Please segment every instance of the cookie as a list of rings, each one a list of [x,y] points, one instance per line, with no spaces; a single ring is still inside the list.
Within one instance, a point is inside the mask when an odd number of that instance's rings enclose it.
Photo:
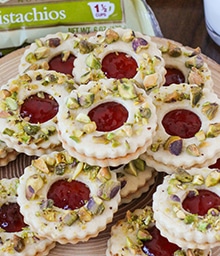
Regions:
[[[156,113],[158,120],[158,125],[156,135],[154,136],[152,145],[148,148],[146,152],[143,156],[149,166],[153,166],[158,171],[162,171],[170,174],[174,172],[177,167],[180,167],[188,169],[192,167],[207,165],[209,161],[213,163],[218,158],[220,153],[219,148],[220,137],[219,132],[220,109],[219,108],[220,101],[217,95],[206,88],[202,89],[196,85],[190,85],[185,83],[183,84],[175,84],[165,87],[161,87],[157,90],[151,92],[150,94],[156,107]]]
[[[0,194],[0,225],[1,228],[0,231],[1,242],[0,247],[0,254],[3,256],[13,255],[17,256],[36,255],[43,256],[48,255],[50,250],[55,246],[55,242],[47,239],[43,239],[39,237],[37,233],[32,231],[28,225],[23,221],[23,217],[19,210],[19,206],[17,203],[17,187],[19,183],[19,178],[13,178],[11,179],[1,179],[0,182],[1,191]]]
[[[74,244],[82,241],[86,241],[92,237],[96,237],[100,231],[104,230],[107,224],[112,221],[114,213],[118,210],[118,206],[120,202],[120,184],[114,172],[109,171],[108,168],[103,168],[95,166],[90,166],[87,164],[79,161],[72,157],[65,151],[54,152],[49,155],[44,155],[33,161],[31,165],[25,168],[24,173],[20,178],[20,184],[18,188],[18,202],[25,221],[33,230],[37,230],[39,235],[62,244],[70,243]]]
[[[81,51],[74,63],[73,75],[77,83],[81,84],[87,83],[92,80],[97,81],[102,78],[122,79],[121,78],[133,79],[143,88],[147,91],[164,83],[165,79],[164,80],[165,71],[163,58],[161,57],[161,53],[156,44],[152,41],[150,37],[129,29],[115,28],[113,29],[108,29],[102,32],[98,32],[94,35],[89,36],[87,40],[84,43],[84,52]]]
[[[145,151],[152,141],[152,135],[154,135],[156,128],[156,122],[157,118],[155,112],[155,108],[150,97],[146,94],[144,90],[139,88],[131,80],[125,79],[120,80],[108,79],[103,79],[98,81],[92,81],[85,85],[80,85],[78,89],[71,92],[60,107],[57,116],[57,125],[59,132],[59,138],[62,142],[62,147],[79,160],[86,162],[91,165],[106,166],[117,166],[127,163],[136,158]]]
[[[0,128],[0,139],[4,141],[9,148],[13,148],[18,152],[27,154],[28,155],[39,155],[53,151],[53,150],[62,148],[57,135],[56,122],[56,117],[59,106],[64,97],[68,95],[75,87],[74,81],[65,75],[54,71],[41,70],[35,71],[29,71],[23,75],[19,75],[12,79],[6,84],[1,87],[0,94],[1,101],[0,104],[0,119],[1,123]]]
[[[161,253],[163,252],[163,256],[178,255],[185,255],[189,256],[191,255],[206,256],[210,255],[208,250],[204,251],[197,249],[181,249],[176,245],[168,241],[167,238],[161,236],[160,231],[156,228],[152,208],[147,206],[142,209],[137,209],[133,212],[127,211],[125,218],[118,221],[111,229],[111,235],[107,243],[106,256],[115,256],[150,255],[162,255]]]
[[[168,238],[172,242],[179,245],[180,247],[184,247],[204,249],[208,249],[216,247],[220,245],[219,236],[219,203],[220,205],[219,173],[219,169],[211,169],[207,167],[201,168],[192,168],[189,170],[185,170],[181,168],[177,169],[176,173],[166,176],[162,184],[158,186],[156,191],[153,195],[153,205],[154,217],[156,221],[156,225],[160,230],[162,235]]]

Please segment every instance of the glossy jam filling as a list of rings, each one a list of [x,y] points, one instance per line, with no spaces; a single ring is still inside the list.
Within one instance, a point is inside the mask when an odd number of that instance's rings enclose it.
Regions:
[[[57,102],[53,97],[46,93],[40,93],[41,97],[38,96],[38,94],[32,95],[30,97],[26,98],[20,109],[20,116],[23,118],[27,118],[30,123],[43,123],[51,119],[56,116],[57,112],[58,112],[59,106]]]
[[[209,209],[214,208],[219,210],[220,208],[220,197],[216,194],[211,191],[203,189],[197,191],[200,193],[196,194],[193,192],[189,192],[185,199],[183,200],[182,205],[185,210],[193,214],[197,214],[201,216],[203,216],[207,213]]]
[[[89,116],[91,120],[95,122],[97,127],[97,131],[101,131],[105,132],[112,131],[122,126],[127,120],[128,116],[128,112],[126,108],[121,104],[116,102],[106,102],[101,104],[89,111],[88,116]]]
[[[169,86],[169,85],[174,83],[177,84],[184,83],[185,81],[185,77],[183,73],[178,69],[174,68],[166,68],[167,74],[166,72],[165,78],[165,82],[164,86]]]
[[[90,194],[90,190],[87,186],[87,185],[79,181],[74,180],[70,181],[64,180],[59,180],[54,183],[53,183],[48,192],[47,197],[48,199],[52,199],[54,201],[54,205],[57,207],[67,210],[67,209],[74,210],[79,208],[85,205],[85,203],[89,200]]]
[[[220,169],[220,158],[218,158],[216,162],[209,166],[209,168],[213,169],[218,168],[216,169]]]
[[[23,228],[27,226],[24,222],[23,216],[22,216],[20,212],[20,208],[18,204],[16,203],[4,203],[0,208],[0,227],[6,231],[7,232],[20,232],[22,229]]]
[[[182,138],[190,138],[194,136],[200,129],[201,125],[201,121],[199,117],[193,112],[189,110],[185,109],[177,109],[169,112],[163,117],[162,124],[165,130],[169,135],[174,136],[178,136]]]
[[[74,55],[70,54],[70,55],[65,62],[64,60],[63,62],[62,58],[62,54],[56,56],[49,61],[49,70],[53,70],[57,72],[64,73],[64,74],[72,76],[72,72],[74,67],[74,60],[77,58]]]
[[[109,78],[116,78],[114,79],[128,78],[128,79],[132,78],[136,75],[138,67],[137,63],[136,62],[132,57],[125,53],[121,52],[112,52],[114,53],[110,53],[103,58],[102,63],[102,70],[108,79]]]
[[[166,237],[161,236],[160,232],[155,226],[147,231],[151,232],[150,233],[152,237],[152,239],[144,242],[142,249],[145,254],[149,256],[174,256],[175,251],[176,251],[181,248],[174,244],[169,242]]]

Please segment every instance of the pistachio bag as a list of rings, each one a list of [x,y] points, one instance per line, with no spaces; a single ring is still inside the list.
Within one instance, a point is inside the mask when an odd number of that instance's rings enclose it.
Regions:
[[[158,25],[154,16],[151,10],[144,0],[116,0],[102,1],[98,0],[94,1],[90,0],[85,0],[81,1],[75,0],[66,0],[62,1],[58,0],[0,0],[0,48],[1,56],[25,44],[28,44],[32,42],[37,38],[43,37],[49,34],[55,33],[59,31],[63,32],[82,33],[87,33],[104,30],[108,27],[129,27],[147,34],[155,35],[156,29],[158,33]]]

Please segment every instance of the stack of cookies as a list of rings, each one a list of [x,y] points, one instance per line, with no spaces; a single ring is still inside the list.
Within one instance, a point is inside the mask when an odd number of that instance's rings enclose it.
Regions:
[[[2,166],[6,166],[9,162],[15,160],[19,153],[33,157],[31,164],[25,167],[13,190],[20,213],[23,217],[23,222],[39,241],[44,241],[39,250],[31,254],[25,253],[29,231],[23,234],[24,227],[13,230],[22,247],[13,246],[15,238],[9,238],[10,242],[2,236],[0,252],[23,253],[18,255],[47,255],[56,242],[62,244],[77,244],[98,236],[102,230],[106,230],[108,224],[113,225],[107,245],[106,255],[162,255],[209,256],[212,249],[219,246],[220,195],[219,186],[220,176],[217,168],[209,167],[218,160],[220,153],[218,145],[220,138],[220,100],[213,90],[213,82],[210,70],[199,49],[189,49],[168,40],[158,40],[129,29],[115,28],[87,35],[64,33],[53,34],[38,39],[27,48],[22,55],[18,68],[18,75],[1,85],[0,94],[0,138],[2,145]],[[142,209],[127,212],[125,218],[116,223],[113,218],[122,204],[128,204],[148,192],[158,174],[162,174],[163,180],[152,196],[152,207],[144,205]],[[1,228],[6,237],[8,232],[1,224]],[[207,200],[211,202],[209,207],[202,202]],[[9,204],[9,200],[3,202],[1,206]],[[205,212],[200,212],[198,208],[206,208]],[[197,203],[197,207],[190,206]],[[33,237],[31,244],[35,244]]]

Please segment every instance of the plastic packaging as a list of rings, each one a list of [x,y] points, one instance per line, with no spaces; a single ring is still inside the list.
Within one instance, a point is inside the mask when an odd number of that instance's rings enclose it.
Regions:
[[[82,33],[90,33],[96,31],[102,31],[109,27],[128,27],[146,34],[151,35],[161,36],[162,34],[156,19],[151,9],[147,4],[145,0],[116,0],[102,1],[98,0],[94,1],[90,0],[85,0],[81,1],[75,0],[67,0],[63,1],[59,0],[37,0],[33,1],[27,0],[0,0],[0,51],[2,56],[11,51],[24,45],[32,42],[37,38],[43,37],[51,33],[55,33],[59,31],[63,32]]]

